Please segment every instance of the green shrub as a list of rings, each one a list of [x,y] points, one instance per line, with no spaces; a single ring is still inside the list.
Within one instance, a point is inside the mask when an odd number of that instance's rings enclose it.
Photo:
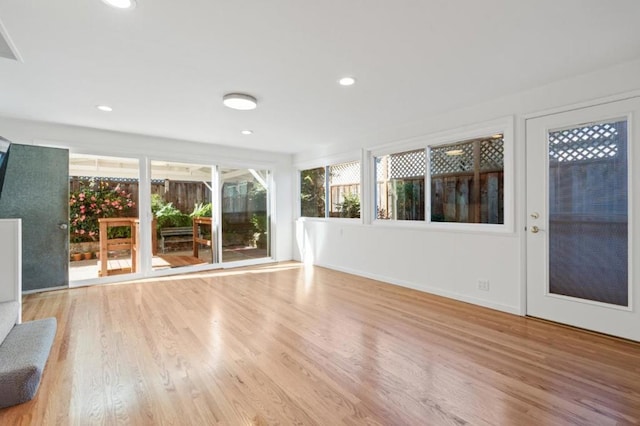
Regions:
[[[201,217],[211,217],[212,215],[212,203],[205,203],[207,204],[201,203],[196,203],[194,207],[194,210],[188,215],[192,218]]]
[[[158,211],[163,207],[166,205],[166,204],[164,200],[161,195],[157,194],[152,194],[151,197],[151,210],[153,215],[155,216]]]
[[[172,203],[170,202],[160,208],[155,214],[157,221],[157,228],[174,227],[184,227],[192,225],[192,220],[190,216],[182,212],[178,209],[174,207]]]
[[[349,218],[360,218],[360,201],[358,193],[348,193],[344,195],[343,201],[340,205],[340,217]]]
[[[256,213],[258,214],[253,214],[250,220],[253,226],[254,232],[259,233],[263,233],[267,232],[267,217],[266,213]]]

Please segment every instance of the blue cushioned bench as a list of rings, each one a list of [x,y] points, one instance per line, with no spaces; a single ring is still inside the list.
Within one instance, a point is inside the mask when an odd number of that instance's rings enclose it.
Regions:
[[[31,400],[37,392],[56,332],[57,323],[55,318],[49,318],[17,324],[19,301],[0,302],[0,408],[11,406]]]

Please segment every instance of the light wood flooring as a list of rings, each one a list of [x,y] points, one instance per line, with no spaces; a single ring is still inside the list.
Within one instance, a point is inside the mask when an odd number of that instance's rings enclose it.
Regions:
[[[0,425],[269,425],[273,424],[342,425],[551,425],[580,424],[589,425],[640,424],[640,345],[537,320],[510,315],[326,269],[287,263],[237,270],[224,270],[122,284],[87,287],[31,295],[24,297],[24,320],[56,316],[58,331],[38,394],[32,402],[0,411]]]

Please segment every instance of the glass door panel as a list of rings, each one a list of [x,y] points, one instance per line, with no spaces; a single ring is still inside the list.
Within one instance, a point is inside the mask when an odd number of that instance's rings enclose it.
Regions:
[[[212,166],[206,165],[160,161],[151,161],[151,209],[153,214],[152,235],[152,269],[157,270],[216,263],[215,242],[212,221]]]
[[[623,306],[629,306],[628,289],[628,259],[627,124],[625,120],[578,126],[548,133],[549,200],[549,293]]]
[[[268,183],[269,174],[268,170],[220,168],[221,205],[221,230],[222,262],[231,262],[270,257],[270,221]]]
[[[140,273],[138,232],[139,230],[138,205],[139,183],[139,163],[137,159],[71,154],[69,160],[69,228],[71,261],[69,267],[69,277],[71,282],[90,280],[121,274]]]

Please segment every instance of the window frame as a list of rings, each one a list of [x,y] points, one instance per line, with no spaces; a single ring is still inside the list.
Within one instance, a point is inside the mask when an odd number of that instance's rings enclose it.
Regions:
[[[372,174],[373,172],[372,183],[373,189],[371,201],[373,209],[373,214],[372,218],[375,222],[390,223],[406,223],[421,224],[425,222],[428,215],[428,206],[426,205],[426,201],[429,193],[427,190],[428,179],[427,181],[427,174],[429,167],[428,149],[424,145],[424,143],[420,143],[416,148],[410,148],[406,149],[404,145],[401,149],[393,150],[388,153],[371,156]],[[424,206],[424,211],[425,219],[419,220],[391,219],[378,219],[377,214],[378,209],[377,202],[377,193],[378,187],[376,163],[376,158],[398,154],[405,154],[419,151],[424,151],[425,167],[423,179],[425,188],[423,196],[425,204]]]
[[[515,186],[514,129],[514,116],[506,117],[451,131],[446,131],[410,139],[395,144],[391,144],[373,148],[367,152],[367,159],[368,169],[364,185],[369,203],[367,211],[362,213],[367,215],[365,222],[377,226],[403,228],[411,228],[480,233],[514,233],[515,203],[514,190]],[[431,222],[431,167],[430,148],[444,146],[479,138],[484,138],[500,132],[503,136],[504,148],[504,185],[503,189],[504,223],[500,224],[449,222]],[[376,197],[377,185],[375,161],[377,157],[410,151],[424,148],[426,157],[425,184],[425,219],[418,221],[377,219],[376,214]]]
[[[366,213],[363,204],[365,196],[365,188],[363,176],[364,165],[362,151],[355,154],[354,152],[337,156],[327,157],[320,161],[295,163],[295,188],[296,192],[295,213],[295,218],[307,221],[324,221],[329,220],[333,221],[362,222]],[[357,162],[360,166],[359,192],[360,204],[360,217],[355,218],[341,217],[331,217],[330,214],[331,209],[330,204],[331,200],[330,185],[330,167],[345,163],[350,163]],[[302,216],[301,189],[301,173],[306,170],[314,169],[323,167],[325,171],[325,213],[324,217],[316,217]]]
[[[297,207],[297,217],[308,219],[323,219],[328,217],[327,202],[327,166],[313,166],[311,167],[306,167],[298,169],[296,175],[297,197],[296,203]],[[304,216],[302,213],[302,177],[302,172],[312,170],[320,169],[324,170],[323,186],[324,192],[324,211],[323,216]]]
[[[334,162],[327,165],[325,169],[326,185],[325,189],[326,195],[325,203],[326,211],[326,215],[325,217],[333,219],[362,219],[362,196],[363,192],[362,175],[362,162],[360,158],[356,160]],[[332,207],[333,202],[332,195],[332,179],[331,170],[333,167],[356,162],[359,168],[358,175],[358,199],[360,203],[360,212],[359,217],[353,217],[331,216],[333,212]]]

